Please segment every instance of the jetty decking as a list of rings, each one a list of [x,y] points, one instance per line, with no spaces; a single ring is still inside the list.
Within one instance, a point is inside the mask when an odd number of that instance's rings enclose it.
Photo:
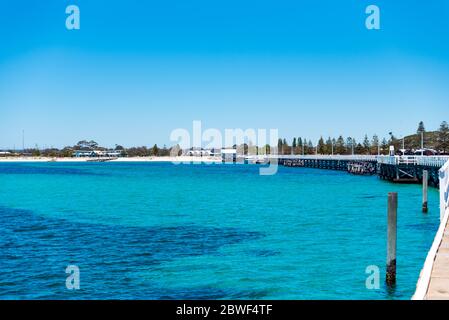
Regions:
[[[444,229],[442,240],[438,248],[433,265],[430,278],[428,289],[426,294],[425,299],[429,300],[433,300],[440,299],[449,300],[449,224],[446,222]]]
[[[439,171],[440,187],[440,226],[435,237],[433,244],[428,254],[419,278],[416,291],[413,297],[416,300],[449,300],[449,213],[449,160]]]

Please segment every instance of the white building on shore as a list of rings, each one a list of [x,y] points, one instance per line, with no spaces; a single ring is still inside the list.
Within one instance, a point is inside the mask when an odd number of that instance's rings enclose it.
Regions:
[[[187,153],[184,153],[188,156],[205,157],[220,157],[222,149],[214,148],[210,149],[194,148],[192,149],[185,152]]]
[[[123,153],[119,150],[104,150],[106,151],[100,150],[77,150],[73,152],[72,156],[77,158],[82,157],[121,157]]]

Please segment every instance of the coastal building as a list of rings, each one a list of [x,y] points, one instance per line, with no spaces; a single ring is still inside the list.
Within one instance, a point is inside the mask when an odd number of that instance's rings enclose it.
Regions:
[[[106,151],[100,150],[77,150],[73,152],[72,156],[77,158],[82,157],[121,157],[123,153],[119,150],[104,150]]]
[[[0,151],[0,157],[5,157],[14,155],[10,152],[8,151],[7,151]]]
[[[189,150],[187,153],[188,156],[197,156],[201,157],[206,156],[211,156],[211,154],[210,150],[205,150],[199,149],[197,150]]]
[[[237,150],[233,148],[223,148],[225,149],[221,149],[221,153],[222,161],[225,162],[236,162],[237,158]]]
[[[237,150],[236,149],[228,148],[218,148],[206,149],[194,148],[190,150],[189,150],[185,153],[187,156],[196,157],[225,157],[230,158],[231,161],[235,158],[237,154]]]
[[[185,155],[190,156],[196,156],[203,157],[203,156],[220,157],[221,155],[221,149],[219,148],[204,149],[202,148],[193,148],[185,152]]]
[[[421,148],[423,149],[419,149],[415,150],[414,155],[419,155],[430,156],[437,155],[438,153],[436,150],[428,148]]]
[[[213,148],[211,149],[210,150],[210,156],[215,157],[220,157],[222,153],[221,151],[223,150],[220,148]]]

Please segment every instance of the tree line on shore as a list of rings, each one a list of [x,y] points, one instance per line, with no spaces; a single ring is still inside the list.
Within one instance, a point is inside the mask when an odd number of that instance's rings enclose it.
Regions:
[[[384,138],[380,139],[378,135],[374,135],[370,138],[366,134],[361,142],[352,137],[344,137],[341,135],[336,138],[329,137],[325,140],[322,136],[315,145],[310,139],[299,137],[294,137],[290,145],[286,139],[279,139],[276,146],[265,145],[264,147],[260,147],[249,144],[244,144],[237,146],[233,146],[239,154],[271,154],[275,153],[285,155],[301,155],[320,154],[324,155],[337,154],[343,155],[347,154],[374,155],[380,154],[385,155],[389,153],[389,146],[392,145],[398,150],[403,148],[407,150],[415,150],[421,148],[421,138],[425,148],[433,149],[441,154],[445,154],[449,153],[449,127],[447,122],[443,121],[437,131],[426,131],[423,121],[421,121],[415,134],[399,138],[390,131],[388,139]],[[112,150],[101,146],[96,142],[92,140],[82,140],[73,146],[68,146],[61,149],[55,148],[50,148],[40,149],[36,147],[23,150],[22,153],[27,155],[51,157],[72,157],[75,151],[90,151],[94,150],[103,151]],[[161,148],[155,144],[151,147],[143,146],[126,148],[120,145],[115,145],[114,151],[119,151],[122,156],[134,157],[179,155],[183,154],[181,148],[177,145],[168,148],[165,145]]]
[[[176,146],[168,148],[164,145],[162,148],[155,144],[151,147],[142,146],[126,148],[120,145],[116,145],[113,149],[103,147],[93,140],[82,140],[73,146],[67,146],[61,149],[55,148],[48,148],[40,149],[36,147],[34,148],[28,148],[23,151],[24,154],[36,157],[42,156],[43,157],[72,157],[75,151],[108,151],[112,150],[121,152],[121,156],[135,157],[154,156],[169,156]]]
[[[437,131],[426,131],[422,120],[418,126],[417,133],[399,138],[390,131],[388,139],[384,138],[380,139],[378,135],[374,134],[370,139],[366,133],[362,141],[358,141],[352,137],[345,138],[341,135],[337,138],[328,137],[326,140],[321,136],[316,144],[306,138],[294,137],[290,145],[286,139],[279,139],[277,146],[279,154],[287,155],[292,154],[321,154],[325,155],[334,154],[338,154],[343,155],[347,154],[374,155],[380,154],[385,155],[389,154],[389,146],[394,146],[395,150],[405,149],[406,150],[416,150],[421,148],[421,138],[424,148],[429,149],[433,149],[441,154],[445,154],[449,153],[449,127],[447,122],[443,121]]]

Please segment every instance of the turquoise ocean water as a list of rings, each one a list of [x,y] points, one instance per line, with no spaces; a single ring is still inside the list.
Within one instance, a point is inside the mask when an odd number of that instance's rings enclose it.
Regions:
[[[382,181],[375,177],[352,176],[346,173],[313,169],[280,167],[277,175],[260,177],[257,165],[177,165],[162,163],[0,163],[0,299],[110,299],[410,299],[420,272],[438,226],[438,191],[430,189],[428,215],[421,213],[421,190],[419,185],[398,185]],[[386,250],[386,212],[387,194],[390,190],[399,192],[398,229],[398,280],[396,288],[385,288],[384,281]],[[80,267],[80,290],[67,290],[65,269],[70,263]],[[380,289],[367,290],[365,268],[370,265],[379,265],[381,276]]]

